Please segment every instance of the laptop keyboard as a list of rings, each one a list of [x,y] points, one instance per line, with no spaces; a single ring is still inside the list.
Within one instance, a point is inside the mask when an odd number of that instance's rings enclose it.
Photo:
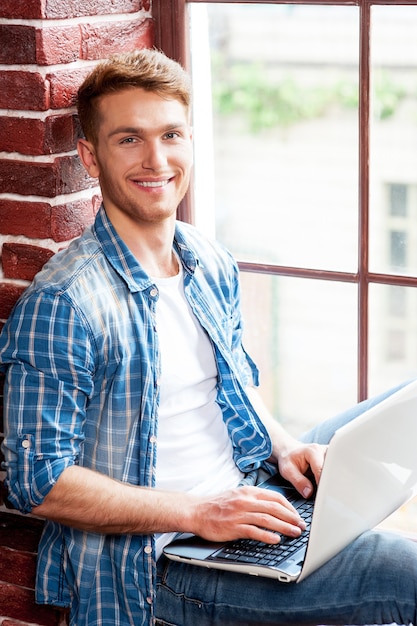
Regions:
[[[289,499],[306,524],[306,529],[299,537],[293,538],[282,535],[280,544],[273,545],[250,539],[240,539],[229,543],[221,549],[210,556],[208,560],[252,564],[269,567],[275,567],[300,549],[307,545],[312,516],[314,501],[310,500],[295,500]]]

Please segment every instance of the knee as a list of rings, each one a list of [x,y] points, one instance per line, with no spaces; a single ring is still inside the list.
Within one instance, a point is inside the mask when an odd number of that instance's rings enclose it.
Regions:
[[[408,584],[417,585],[417,543],[409,539],[392,532],[372,531],[361,536],[357,541],[366,543],[364,547],[369,553],[370,570],[385,574],[400,585],[404,585],[406,580]]]

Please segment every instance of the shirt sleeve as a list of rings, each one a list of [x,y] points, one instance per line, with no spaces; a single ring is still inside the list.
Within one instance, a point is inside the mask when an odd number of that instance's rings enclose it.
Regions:
[[[244,326],[241,308],[241,292],[239,276],[239,269],[237,264],[232,257],[231,267],[233,272],[231,281],[232,323],[232,350],[235,362],[238,364],[238,369],[241,373],[241,377],[244,387],[252,386],[256,387],[259,386],[259,371],[255,363],[245,349],[243,342],[243,334]]]
[[[0,343],[0,364],[6,371],[5,396],[5,438],[3,448],[7,473],[6,482],[10,500],[15,507],[26,514],[41,503],[66,467],[77,463],[84,437],[83,430],[87,402],[92,393],[93,383],[92,347],[85,321],[79,319],[73,306],[62,297],[35,293],[21,299],[2,331]]]

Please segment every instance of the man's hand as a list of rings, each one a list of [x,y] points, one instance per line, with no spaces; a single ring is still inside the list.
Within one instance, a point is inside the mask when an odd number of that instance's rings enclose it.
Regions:
[[[280,474],[286,479],[306,498],[310,497],[314,491],[314,487],[319,483],[325,456],[327,450],[327,446],[316,444],[304,444],[294,440],[292,445],[282,448],[277,454],[277,461]],[[310,475],[315,484],[310,479],[307,475]]]
[[[251,402],[268,431],[272,445],[272,454],[269,460],[276,463],[280,474],[286,479],[306,498],[310,497],[314,490],[313,482],[308,478],[310,474],[317,486],[319,482],[327,447],[319,444],[303,444],[291,435],[272,417],[259,394],[253,387],[248,387],[246,391]]]
[[[212,541],[223,541],[241,538],[248,538],[274,544],[280,542],[280,537],[277,533],[281,533],[293,537],[298,537],[305,528],[305,523],[293,507],[282,494],[251,486],[246,486],[230,490],[221,494],[197,501],[193,514],[193,533]]]

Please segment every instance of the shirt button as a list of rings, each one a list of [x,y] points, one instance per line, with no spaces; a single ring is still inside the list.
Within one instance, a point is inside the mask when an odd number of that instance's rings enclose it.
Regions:
[[[145,554],[149,554],[148,555],[152,553],[152,547],[150,546],[145,546],[144,550]]]
[[[31,445],[29,439],[28,441],[27,439],[22,441],[22,447],[26,449],[28,449],[30,446]]]
[[[154,435],[153,434],[150,438],[150,443],[155,444],[157,441],[157,437]]]
[[[158,294],[158,289],[156,288],[152,288],[150,292],[150,296],[152,297],[156,297]]]
[[[150,606],[152,603],[152,599],[151,597],[148,597],[147,596],[146,601]]]

